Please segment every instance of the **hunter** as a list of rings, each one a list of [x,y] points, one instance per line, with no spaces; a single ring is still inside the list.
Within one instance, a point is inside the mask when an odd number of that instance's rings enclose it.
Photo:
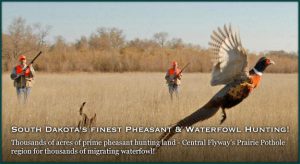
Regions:
[[[19,103],[22,102],[25,104],[27,101],[34,81],[35,73],[34,69],[30,63],[28,67],[27,68],[26,60],[26,56],[20,54],[19,59],[20,64],[13,68],[12,72],[11,73],[11,79],[14,80],[14,86],[16,89],[18,99]]]
[[[170,93],[171,100],[173,100],[173,93],[175,92],[177,98],[178,98],[178,94],[180,82],[182,76],[181,71],[178,67],[178,63],[175,61],[173,61],[172,64],[172,68],[169,69],[166,74],[165,78],[167,82],[169,90],[169,95]]]

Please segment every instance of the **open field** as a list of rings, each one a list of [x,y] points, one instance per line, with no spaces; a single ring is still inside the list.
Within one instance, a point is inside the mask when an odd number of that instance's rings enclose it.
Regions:
[[[15,90],[10,79],[6,72],[2,77],[2,109],[3,161],[10,161],[140,161],[195,161],[199,162],[218,161],[297,161],[298,157],[298,74],[264,74],[260,86],[245,100],[239,105],[227,111],[227,119],[222,126],[237,126],[241,128],[248,126],[289,126],[289,133],[203,133],[193,134],[181,133],[174,136],[175,139],[226,139],[281,139],[286,141],[288,145],[282,146],[248,147],[188,147],[184,146],[170,147],[162,147],[156,155],[112,156],[98,156],[94,155],[82,156],[43,155],[29,156],[11,156],[9,151],[11,147],[10,140],[14,138],[30,140],[39,139],[64,139],[75,140],[80,138],[85,139],[117,139],[121,140],[140,139],[157,139],[160,134],[139,133],[109,134],[47,134],[43,133],[15,134],[10,133],[12,125],[19,126],[76,126],[80,118],[78,110],[83,101],[88,101],[84,110],[89,116],[97,112],[97,126],[166,126],[176,122],[180,119],[193,112],[209,100],[221,87],[213,87],[209,86],[210,74],[186,73],[183,77],[180,98],[172,103],[169,98],[163,73],[95,73],[49,74],[37,73],[36,83],[32,91],[28,105],[22,109],[16,104],[17,100]],[[221,118],[221,110],[213,118],[197,124],[195,126],[218,126]]]

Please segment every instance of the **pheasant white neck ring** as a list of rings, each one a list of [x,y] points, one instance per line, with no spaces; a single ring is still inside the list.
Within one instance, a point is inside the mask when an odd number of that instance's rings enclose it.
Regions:
[[[262,76],[262,72],[260,72],[254,68],[253,69],[255,73],[256,74],[260,76]]]

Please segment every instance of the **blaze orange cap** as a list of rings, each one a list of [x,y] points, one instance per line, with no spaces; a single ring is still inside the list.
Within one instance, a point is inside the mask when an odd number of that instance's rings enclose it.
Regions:
[[[172,66],[177,65],[177,63],[178,62],[174,61],[172,62]]]
[[[21,61],[27,58],[23,55],[20,55],[19,57],[19,61]]]

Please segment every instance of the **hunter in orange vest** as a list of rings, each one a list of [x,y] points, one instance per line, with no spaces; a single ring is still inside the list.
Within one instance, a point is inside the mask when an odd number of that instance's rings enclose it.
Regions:
[[[172,64],[172,68],[168,69],[168,70],[165,77],[166,80],[168,85],[169,91],[170,96],[173,101],[173,95],[174,91],[175,93],[178,98],[178,94],[180,82],[182,76],[181,71],[178,67],[178,63],[175,61],[173,61]]]
[[[19,102],[24,101],[22,102],[26,103],[31,90],[32,85],[34,81],[35,73],[35,72],[31,64],[28,67],[26,63],[26,58],[24,55],[20,55],[22,56],[19,56],[19,60],[20,64],[13,68],[12,72],[11,73],[11,79],[14,80],[14,87],[16,87],[17,94]]]

